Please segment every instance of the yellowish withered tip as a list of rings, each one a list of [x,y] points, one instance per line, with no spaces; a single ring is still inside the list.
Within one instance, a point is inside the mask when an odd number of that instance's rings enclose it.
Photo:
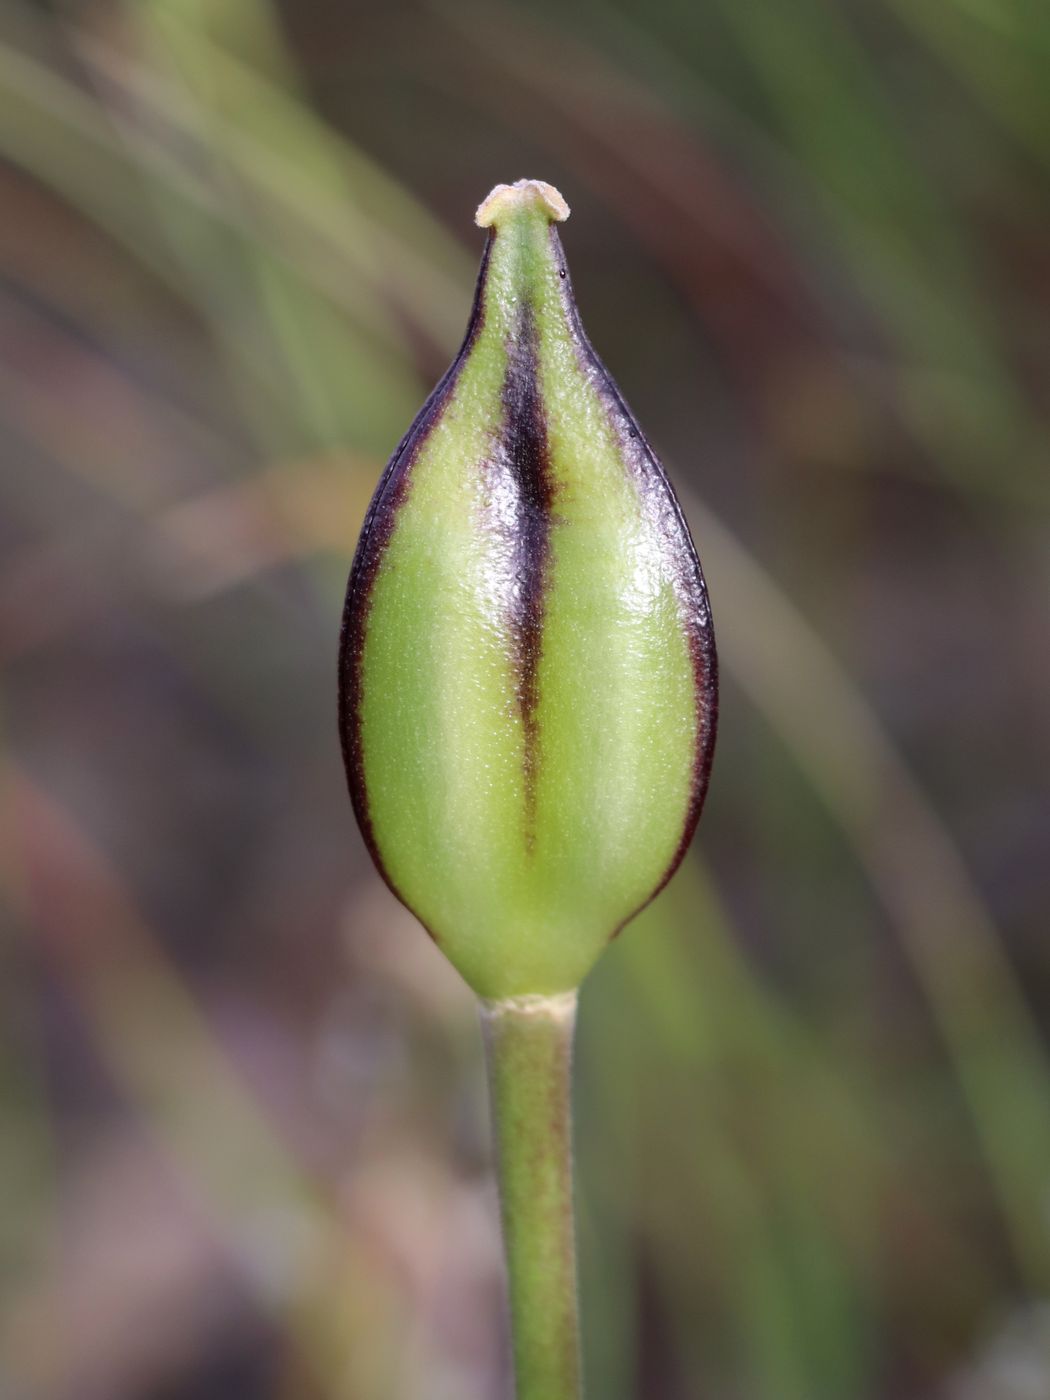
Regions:
[[[562,195],[555,187],[542,181],[529,179],[520,179],[511,185],[503,184],[497,185],[479,206],[475,216],[476,225],[483,228],[497,226],[510,216],[534,208],[542,209],[552,222],[563,222],[569,217],[570,209]]]

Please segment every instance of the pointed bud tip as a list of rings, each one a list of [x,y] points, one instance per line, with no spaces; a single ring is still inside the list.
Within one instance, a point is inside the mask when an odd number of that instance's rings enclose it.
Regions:
[[[537,209],[542,210],[551,222],[564,222],[569,216],[569,207],[560,192],[554,186],[538,180],[520,179],[512,185],[502,184],[496,186],[478,208],[475,217],[476,224],[483,228],[498,226],[516,214]]]

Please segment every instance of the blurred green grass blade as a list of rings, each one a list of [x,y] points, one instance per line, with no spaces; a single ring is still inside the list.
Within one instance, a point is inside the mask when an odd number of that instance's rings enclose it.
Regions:
[[[792,1195],[769,1203],[764,1227],[774,1244],[745,1255],[740,1262],[740,1316],[747,1333],[741,1340],[741,1352],[749,1358],[749,1393],[772,1400],[860,1400],[871,1392],[870,1341],[860,1323],[861,1308],[854,1281],[814,1199]],[[775,1257],[778,1266],[774,1275],[769,1266]]]
[[[598,1104],[597,1082],[606,1076],[588,1059],[577,1058],[575,1074],[577,1207],[580,1259],[580,1294],[585,1303],[583,1334],[584,1371],[590,1392],[607,1400],[635,1400],[638,1362],[638,1327],[640,1311],[634,1253],[638,1238],[623,1185],[630,1175],[629,1158],[618,1154],[615,1170],[610,1170],[602,1108]],[[618,1087],[629,1093],[630,1085],[622,1082]]]
[[[37,59],[4,42],[0,47],[0,149],[6,158],[49,186],[122,243],[128,251],[163,276],[163,264],[151,256],[154,231],[143,210],[125,158],[95,103]]]
[[[1044,1222],[1050,1158],[1050,1079],[1046,1051],[1005,950],[963,863],[926,798],[865,701],[808,624],[720,521],[696,500],[686,498],[686,508],[703,548],[718,615],[721,660],[793,754],[846,833],[896,928],[947,1047],[968,1102],[1016,1258],[1034,1287],[1050,1287],[1050,1241]]]
[[[723,11],[773,104],[782,128],[852,258],[857,282],[873,291],[875,303],[904,334],[906,343],[926,352],[932,360],[984,373],[989,367],[988,344],[991,329],[980,307],[971,259],[957,221],[951,219],[928,173],[919,168],[907,143],[900,114],[885,97],[863,51],[840,12],[819,0],[800,0],[788,10],[768,0],[757,0],[747,7],[724,5]]]
[[[112,95],[112,117],[140,166],[157,208],[156,227],[182,271],[192,298],[234,352],[230,368],[246,420],[255,423],[261,448],[299,451],[303,428],[312,443],[329,443],[337,433],[332,413],[358,445],[373,450],[390,437],[390,425],[408,417],[421,389],[405,362],[416,305],[400,318],[390,315],[401,251],[389,248],[390,267],[384,271],[372,251],[397,239],[395,231],[378,229],[345,192],[327,197],[317,218],[322,179],[308,155],[327,146],[321,127],[315,122],[286,166],[274,158],[275,144],[263,145],[253,107],[230,118],[214,99],[221,92],[228,108],[236,91],[217,51],[206,46],[180,62],[185,41],[170,48],[145,22],[146,6],[133,11],[149,61],[144,66],[84,38],[80,46]],[[213,226],[169,197],[169,184],[155,179],[155,164],[189,143],[194,144],[228,220]],[[409,281],[427,312],[426,290]],[[276,91],[268,105],[278,107]]]
[[[442,341],[458,334],[464,290],[457,297],[455,331],[451,319],[453,276],[438,273],[427,283],[427,264],[398,246],[396,233],[355,209],[349,191],[324,193],[324,218],[316,214],[306,150],[311,134],[325,151],[335,144],[318,123],[307,124],[295,152],[299,171],[286,189],[280,178],[293,163],[253,162],[260,145],[247,112],[249,138],[221,141],[227,119],[200,107],[193,92],[179,94],[170,81],[83,36],[79,42],[111,98],[104,108],[38,61],[8,46],[0,54],[0,146],[104,227],[198,310],[226,352],[226,373],[262,451],[301,451],[305,442],[329,443],[341,433],[369,451],[379,450],[409,415],[421,389],[406,359],[412,313],[392,317],[386,288],[399,283],[404,252],[416,274],[405,279],[405,295],[415,295]],[[226,67],[216,76],[201,65],[213,55],[206,49],[195,76],[205,89],[229,92]],[[383,266],[355,270],[354,249],[383,247]],[[312,246],[322,233],[328,240],[326,260],[317,261]],[[401,207],[382,181],[386,214]],[[261,193],[252,185],[260,163],[269,182]],[[455,248],[465,271],[468,259]]]
[[[237,118],[224,108],[204,109],[181,98],[168,73],[115,50],[88,33],[70,32],[115,107],[97,102],[39,58],[9,42],[0,48],[0,151],[62,194],[162,276],[171,277],[159,231],[141,201],[138,173],[180,202],[240,232],[251,241],[267,240],[274,253],[381,339],[404,348],[405,336],[390,314],[389,299],[401,300],[406,316],[441,341],[456,338],[462,317],[463,286],[469,284],[471,260],[432,218],[302,107],[208,47],[198,57],[198,79],[208,78],[205,61],[222,67],[208,87],[225,92],[227,108],[244,93],[244,109]],[[298,140],[267,146],[255,132],[259,112],[278,110]],[[394,222],[403,220],[417,235],[420,228],[433,239],[433,262],[427,262]],[[377,216],[364,212],[362,198],[380,206]],[[123,117],[123,131],[113,131],[116,117]]]
[[[1046,79],[1050,60],[1050,9],[1039,0],[1034,4],[1006,4],[996,0],[966,0],[889,0],[901,24],[924,43],[971,92],[993,123],[1012,137],[1041,165],[1050,165],[1050,87]]]
[[[1034,444],[1043,434],[1007,365],[965,227],[948,206],[938,184],[938,172],[920,165],[904,124],[904,112],[889,99],[845,12],[821,0],[802,0],[788,8],[770,0],[741,5],[724,2],[721,9],[765,87],[783,129],[837,233],[855,279],[897,343],[904,365],[929,366],[979,386],[983,411],[980,437],[973,442],[973,415],[956,416],[947,398],[933,417],[912,417],[913,426],[934,452],[941,472],[979,479],[993,443],[1001,464],[1025,486],[1039,466]]]
[[[143,162],[140,152],[131,153],[99,108],[68,82],[13,49],[0,47],[0,150],[59,193],[112,236],[168,286],[194,304],[230,350],[235,362],[243,355],[254,373],[268,374],[257,340],[223,317],[223,298],[208,294],[217,278],[227,291],[226,258],[215,255],[237,247],[238,234],[254,240],[258,232],[228,227],[239,222],[228,205],[218,218],[213,194],[185,171],[152,153]],[[158,205],[163,208],[166,223],[157,223]],[[280,395],[281,385],[270,378],[271,388]],[[147,179],[145,192],[138,176],[144,172]]]
[[[301,97],[291,61],[267,3],[225,4],[225,30],[232,33],[233,49],[215,41],[190,12],[158,0],[124,7],[149,60],[146,70],[124,59],[117,65],[128,81],[163,92],[165,79],[176,80],[205,113],[209,139],[230,169],[291,220],[296,239],[312,233],[405,311],[438,342],[459,336],[462,318],[462,281],[472,276],[472,262],[457,239],[371,159],[323,123]],[[261,53],[268,59],[263,68],[252,67],[241,55]]]
[[[710,880],[694,862],[686,862],[670,888],[624,932],[613,954],[594,974],[591,1004],[602,1021],[596,1030],[586,1022],[581,1059],[600,1062],[608,1103],[602,1119],[623,1114],[625,1094],[645,1122],[650,1101],[672,1117],[673,1154],[685,1154],[693,1198],[683,1209],[691,1222],[687,1237],[706,1240],[692,1278],[678,1278],[668,1297],[682,1299],[695,1295],[701,1274],[720,1295],[712,1325],[739,1328],[733,1354],[747,1359],[746,1393],[769,1400],[861,1393],[858,1368],[866,1352],[848,1264],[841,1222],[850,1219],[853,1238],[871,1232],[887,1166],[882,1145],[872,1133],[879,1106],[864,1099],[863,1080],[846,1065],[826,1060],[817,1042],[748,968]],[[662,1142],[648,1137],[642,1144],[615,1141],[595,1150],[608,1159],[642,1152],[638,1165],[663,1161]],[[681,1313],[681,1347],[697,1349],[696,1366],[711,1342],[688,1313]],[[822,1314],[835,1320],[837,1339],[833,1345],[813,1320]],[[667,1092],[653,1093],[667,1076],[684,1097],[677,1108]],[[670,1229],[661,1204],[652,1201],[654,1229]],[[802,1223],[790,1237],[777,1221],[785,1213]],[[753,1104],[736,1102],[736,1094],[762,1087]]]
[[[350,334],[337,308],[290,272],[286,266],[257,250],[252,257],[255,287],[284,367],[289,398],[307,444],[315,449],[332,450],[349,444],[380,457],[387,450],[398,423],[410,422],[423,389],[405,358],[365,344]]]
[[[396,1281],[346,1253],[347,1235],[318,1180],[311,1176],[227,1056],[187,986],[129,900],[119,878],[75,819],[12,762],[0,772],[0,829],[10,858],[0,875],[19,889],[37,941],[74,997],[102,1064],[228,1249],[258,1306],[286,1333],[315,1394],[340,1400],[347,1386],[364,1397],[410,1394],[392,1383],[408,1370],[395,1356],[395,1327],[403,1312]],[[6,1362],[31,1380],[40,1349],[14,1313],[0,1320]],[[275,1267],[291,1269],[291,1275],[275,1283]]]

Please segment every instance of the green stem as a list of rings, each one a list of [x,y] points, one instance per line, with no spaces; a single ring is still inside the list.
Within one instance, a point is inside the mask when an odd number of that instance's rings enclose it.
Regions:
[[[551,997],[534,996],[480,1002],[488,1065],[509,1288],[517,1400],[578,1400],[582,1397],[572,1187],[571,1101],[572,1048],[577,998],[575,992]]]

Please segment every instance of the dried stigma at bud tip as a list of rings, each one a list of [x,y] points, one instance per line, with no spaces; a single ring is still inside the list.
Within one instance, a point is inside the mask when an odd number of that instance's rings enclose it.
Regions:
[[[496,226],[517,212],[527,211],[530,207],[545,211],[548,219],[554,222],[563,222],[568,219],[570,212],[569,206],[556,188],[542,181],[521,179],[512,185],[501,184],[495,187],[477,209],[475,219],[477,226],[484,228]]]
[[[475,217],[489,232],[464,345],[390,460],[368,512],[349,581],[340,662],[340,725],[352,799],[366,841],[383,876],[478,993],[489,998],[562,992],[578,985],[610,937],[671,877],[690,839],[703,801],[715,735],[716,661],[707,593],[688,530],[668,480],[580,325],[557,230],[570,211],[557,189],[524,179],[492,190]]]

